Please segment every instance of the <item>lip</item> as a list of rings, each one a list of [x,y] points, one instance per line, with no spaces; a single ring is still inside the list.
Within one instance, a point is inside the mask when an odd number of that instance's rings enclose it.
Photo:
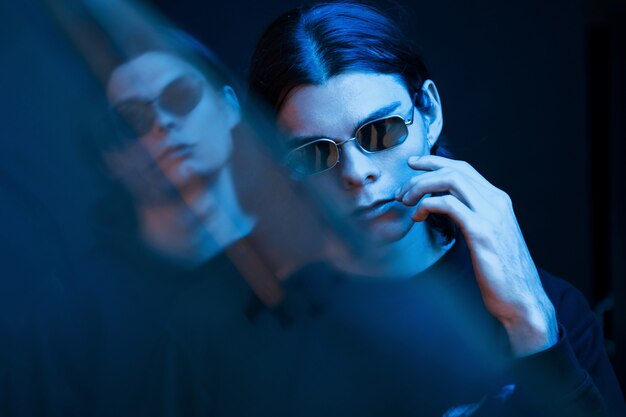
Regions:
[[[354,210],[352,214],[353,217],[359,220],[371,220],[383,215],[392,207],[395,202],[395,199],[385,199],[383,200],[378,200],[368,205],[363,205]]]
[[[180,145],[169,146],[164,149],[156,158],[157,162],[162,162],[171,158],[174,158],[188,156],[191,154],[193,147],[189,145],[183,144],[178,144]]]

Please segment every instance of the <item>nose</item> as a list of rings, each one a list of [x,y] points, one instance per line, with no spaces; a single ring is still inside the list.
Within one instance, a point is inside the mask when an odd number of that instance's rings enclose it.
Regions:
[[[341,183],[346,190],[352,190],[361,188],[368,184],[376,181],[380,176],[380,171],[376,165],[372,161],[370,156],[364,153],[354,140],[350,142],[344,143],[341,147],[341,160],[339,164],[341,174]]]
[[[177,126],[177,116],[162,110],[158,106],[154,106],[154,109],[156,117],[155,124],[156,128],[160,131],[166,132],[171,130]]]

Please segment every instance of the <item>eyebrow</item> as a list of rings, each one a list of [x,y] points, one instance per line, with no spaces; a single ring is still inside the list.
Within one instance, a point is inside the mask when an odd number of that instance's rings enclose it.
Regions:
[[[358,121],[352,131],[356,134],[356,130],[362,126],[372,121],[389,116],[393,115],[393,112],[399,108],[402,103],[398,100],[371,113]],[[323,139],[333,139],[320,135],[313,136],[297,136],[289,138],[288,143],[290,148],[296,148],[316,140]]]

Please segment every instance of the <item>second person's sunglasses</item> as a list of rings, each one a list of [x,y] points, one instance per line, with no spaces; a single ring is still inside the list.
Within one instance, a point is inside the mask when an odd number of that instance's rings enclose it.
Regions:
[[[137,98],[131,98],[123,101],[113,106],[112,112],[117,131],[125,139],[139,138],[150,132],[158,118],[155,107],[162,111],[179,117],[189,114],[199,103],[203,94],[203,84],[200,78],[192,76],[181,76],[170,82],[157,97],[151,100],[145,100]]]

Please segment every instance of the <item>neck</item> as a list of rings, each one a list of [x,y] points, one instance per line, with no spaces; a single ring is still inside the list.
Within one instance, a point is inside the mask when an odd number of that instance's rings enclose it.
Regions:
[[[141,234],[147,244],[157,252],[177,262],[193,267],[211,258],[228,246],[249,234],[254,226],[254,221],[241,207],[236,195],[229,167],[223,168],[211,185],[204,181],[197,181],[197,185],[181,190],[179,198],[164,204],[142,206],[138,207]]]
[[[362,252],[347,259],[343,259],[336,262],[337,267],[347,273],[375,279],[404,279],[415,275],[429,268],[447,252],[454,242],[447,245],[441,245],[433,236],[424,222],[416,223],[405,236],[397,241],[389,243],[372,243]]]

